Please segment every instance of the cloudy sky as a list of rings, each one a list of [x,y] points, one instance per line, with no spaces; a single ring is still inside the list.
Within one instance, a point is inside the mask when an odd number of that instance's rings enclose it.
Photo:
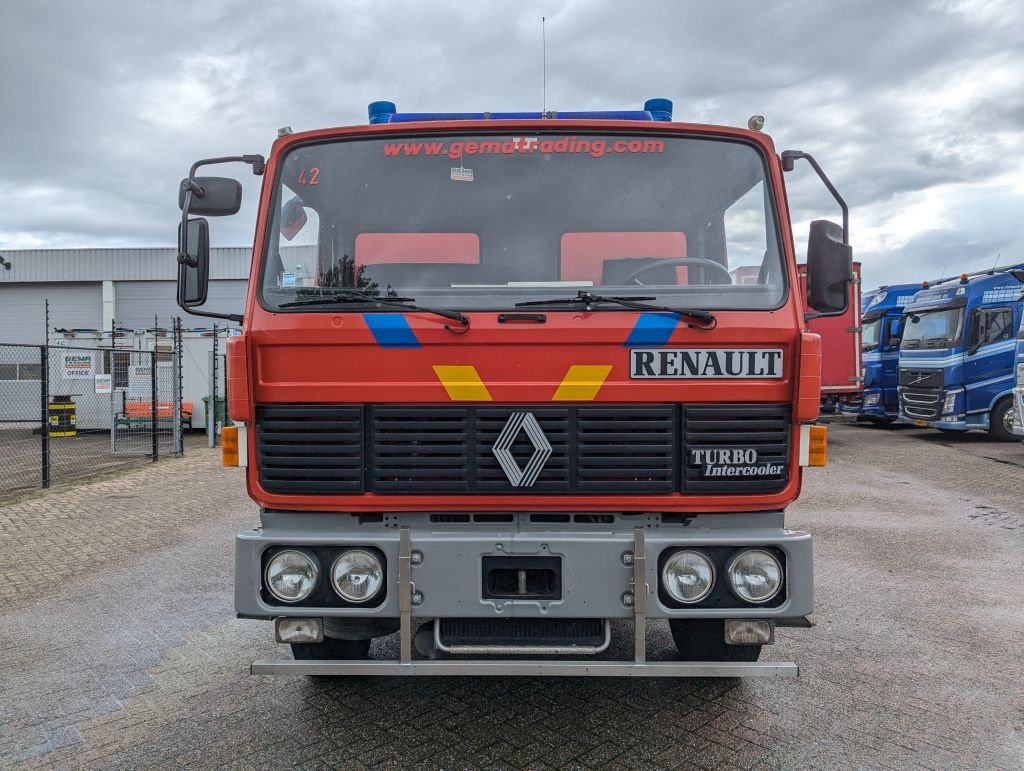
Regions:
[[[389,98],[405,111],[540,109],[541,103],[541,15],[547,18],[548,107],[555,109],[637,109],[651,96],[672,98],[677,120],[744,125],[751,114],[762,114],[778,148],[813,152],[851,204],[852,241],[868,285],[914,280],[1002,263],[1024,262],[1024,4],[1018,0],[731,2],[631,2],[597,0],[278,2],[208,0],[202,3],[8,0],[0,4],[0,103],[2,114],[0,249],[172,244],[176,227],[176,184],[195,158],[267,151],[281,125],[301,129],[366,122],[366,103]],[[808,219],[839,215],[806,164],[788,176],[798,253],[803,252]],[[214,245],[251,244],[258,180],[244,179],[248,205],[237,218],[213,223]]]

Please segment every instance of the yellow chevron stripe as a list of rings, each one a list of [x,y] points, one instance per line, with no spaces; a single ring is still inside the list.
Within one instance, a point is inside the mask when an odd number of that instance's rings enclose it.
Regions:
[[[612,369],[612,365],[573,365],[569,369],[553,397],[553,401],[593,401]]]
[[[474,366],[460,366],[434,365],[434,370],[439,380],[446,390],[451,400],[456,401],[493,401],[490,394]]]

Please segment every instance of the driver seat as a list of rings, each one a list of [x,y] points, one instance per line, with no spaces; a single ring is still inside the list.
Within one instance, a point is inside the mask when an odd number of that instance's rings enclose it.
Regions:
[[[562,235],[560,247],[561,281],[589,281],[593,286],[622,285],[630,274],[659,260],[686,257],[686,238],[684,233],[676,231],[609,232],[569,232]],[[684,286],[687,282],[687,266],[669,266],[662,270],[651,270],[645,283],[677,283]]]

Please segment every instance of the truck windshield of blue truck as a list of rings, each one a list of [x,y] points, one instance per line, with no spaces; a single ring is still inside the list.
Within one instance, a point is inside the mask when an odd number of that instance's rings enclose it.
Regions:
[[[290,151],[278,167],[261,279],[261,302],[270,310],[366,311],[372,296],[455,310],[513,310],[521,302],[571,300],[581,292],[645,300],[672,308],[731,309],[774,309],[784,303],[786,290],[777,213],[763,153],[751,143],[720,139],[644,134],[436,135],[323,141],[301,145]],[[596,310],[623,310],[610,303]]]
[[[963,315],[963,308],[950,308],[941,310],[907,314],[901,345],[905,349],[934,348],[948,348],[960,339]]]

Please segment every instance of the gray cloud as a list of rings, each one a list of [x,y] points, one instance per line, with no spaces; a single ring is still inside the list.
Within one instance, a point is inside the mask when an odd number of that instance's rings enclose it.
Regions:
[[[0,248],[27,246],[163,245],[173,242],[178,181],[196,157],[267,151],[279,125],[300,129],[365,122],[367,102],[387,98],[407,110],[538,109],[541,105],[540,15],[548,18],[548,106],[557,109],[635,108],[652,95],[674,99],[677,120],[743,125],[750,114],[763,113],[779,147],[813,151],[851,203],[855,251],[865,263],[866,284],[916,279],[938,261],[981,260],[1000,248],[1024,258],[1017,235],[1022,201],[1019,179],[1024,170],[1024,46],[1020,44],[1024,10],[1019,2],[962,2],[708,3],[580,1],[524,2],[359,2],[331,5],[302,1],[254,6],[241,0],[209,0],[201,6],[145,3],[14,2],[0,10],[0,98],[6,116],[0,178],[6,193],[0,213]],[[839,214],[807,167],[788,176],[798,251],[802,251],[807,219]],[[237,218],[215,222],[215,241],[227,245],[251,241],[259,179],[245,176],[246,206]]]

